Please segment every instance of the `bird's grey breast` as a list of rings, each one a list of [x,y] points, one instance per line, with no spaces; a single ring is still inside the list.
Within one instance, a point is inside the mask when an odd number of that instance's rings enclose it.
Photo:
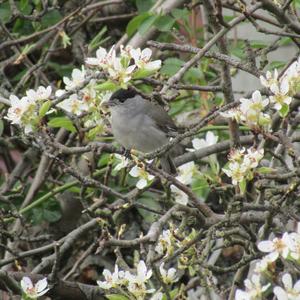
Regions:
[[[124,104],[116,106],[111,108],[112,124],[112,130],[115,137],[118,142],[123,146],[128,149],[135,149],[144,152],[149,152],[153,151],[167,143],[168,139],[165,133],[161,130],[159,128],[153,119],[143,110],[142,103],[138,101],[130,101],[126,104],[127,100]]]

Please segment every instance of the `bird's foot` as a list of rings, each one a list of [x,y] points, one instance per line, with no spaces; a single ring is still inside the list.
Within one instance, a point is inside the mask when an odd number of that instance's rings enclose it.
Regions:
[[[123,150],[123,156],[124,154],[125,158],[130,159],[132,159],[131,152],[132,151],[125,148],[121,149]]]

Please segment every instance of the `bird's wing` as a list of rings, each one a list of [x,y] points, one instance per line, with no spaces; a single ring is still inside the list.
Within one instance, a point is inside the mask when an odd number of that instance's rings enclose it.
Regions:
[[[177,128],[173,120],[168,114],[161,106],[154,104],[151,102],[147,101],[146,105],[148,109],[146,114],[152,119],[155,121],[157,127],[169,134],[167,135],[172,135],[172,131],[174,134],[177,130]]]

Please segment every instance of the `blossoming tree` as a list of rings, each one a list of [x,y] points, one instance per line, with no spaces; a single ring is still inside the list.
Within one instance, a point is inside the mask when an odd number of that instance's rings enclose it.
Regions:
[[[0,3],[1,44],[0,119],[0,250],[0,292],[3,299],[17,295],[27,300],[48,297],[52,299],[169,300],[173,299],[300,300],[300,277],[299,132],[300,66],[299,47],[300,29],[298,0],[220,1],[149,0],[115,1],[12,1]],[[113,138],[110,123],[110,111],[106,105],[112,94],[121,88],[130,89],[167,110],[179,127],[165,146],[150,153],[141,153],[134,149],[123,149]],[[178,173],[172,176],[161,169],[159,159],[167,151],[172,154]],[[237,31],[244,26],[265,36],[260,42],[239,36]],[[273,54],[287,48],[295,54],[275,62]],[[243,75],[255,77],[255,84],[249,87],[247,82],[233,83]],[[175,145],[183,150],[179,153],[172,151]]]

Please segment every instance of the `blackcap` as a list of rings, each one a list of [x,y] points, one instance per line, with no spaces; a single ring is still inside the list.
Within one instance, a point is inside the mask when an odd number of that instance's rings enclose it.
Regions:
[[[112,131],[116,140],[124,147],[128,150],[134,149],[144,153],[148,153],[154,151],[168,143],[172,135],[173,137],[176,131],[176,126],[172,119],[162,107],[151,102],[143,97],[134,90],[132,89],[121,89],[112,94],[107,104],[110,108],[111,114],[111,121]],[[170,156],[170,152],[166,152],[160,159],[161,166],[163,170],[171,174],[176,174],[176,168]]]

